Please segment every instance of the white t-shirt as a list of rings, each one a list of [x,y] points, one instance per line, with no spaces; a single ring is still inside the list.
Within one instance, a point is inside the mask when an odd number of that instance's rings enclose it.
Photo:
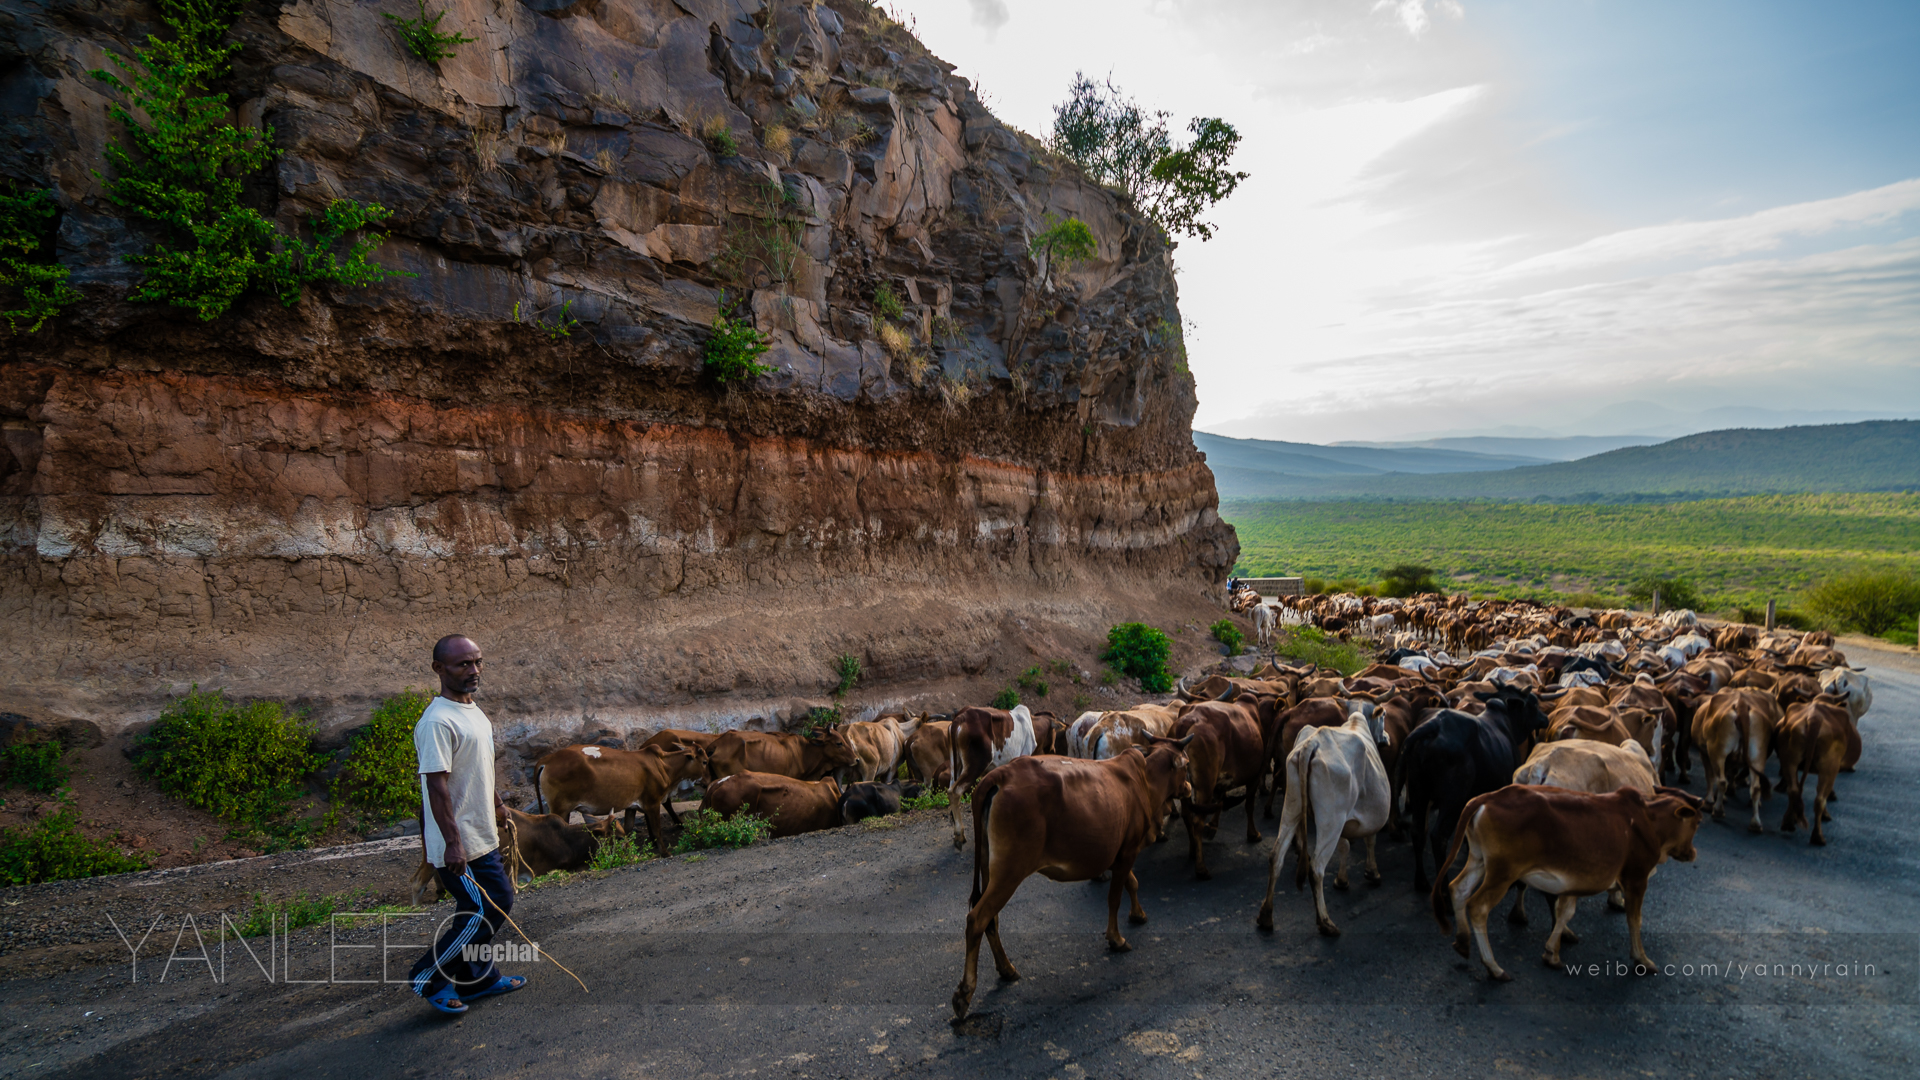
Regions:
[[[446,844],[428,799],[424,774],[449,772],[448,784],[456,828],[469,862],[499,847],[494,810],[494,753],[491,723],[478,705],[461,703],[436,695],[417,723],[413,735],[421,779],[422,823],[428,861],[436,867],[444,867]]]

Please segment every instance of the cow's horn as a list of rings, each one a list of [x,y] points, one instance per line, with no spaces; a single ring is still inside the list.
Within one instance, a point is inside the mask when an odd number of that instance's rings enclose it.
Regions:
[[[1236,701],[1241,691],[1240,683],[1229,681],[1228,686],[1226,691],[1218,700],[1226,702]]]
[[[1189,698],[1190,694],[1187,688],[1187,680],[1184,676],[1176,681],[1175,693],[1182,698]]]

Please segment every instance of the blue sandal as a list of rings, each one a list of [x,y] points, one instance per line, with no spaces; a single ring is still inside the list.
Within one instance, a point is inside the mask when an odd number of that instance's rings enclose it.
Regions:
[[[503,975],[490,986],[483,990],[472,992],[466,995],[466,1000],[472,1000],[488,996],[509,993],[524,987],[528,981],[528,977],[521,975]]]
[[[468,1007],[461,999],[454,987],[449,985],[428,999],[428,1003],[438,1011],[448,1015],[459,1015],[468,1011]]]

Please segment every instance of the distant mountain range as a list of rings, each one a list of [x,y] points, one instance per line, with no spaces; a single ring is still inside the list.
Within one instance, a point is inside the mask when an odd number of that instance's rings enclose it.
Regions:
[[[1741,428],[1701,433],[1651,445],[1627,445],[1574,460],[1542,462],[1542,457],[1461,449],[1455,443],[1508,451],[1550,440],[1500,438],[1431,440],[1448,445],[1332,446],[1228,438],[1195,432],[1195,444],[1208,455],[1222,499],[1488,499],[1578,502],[1662,500],[1826,491],[1864,492],[1920,489],[1920,421],[1895,420],[1767,429]]]
[[[1556,417],[1552,428],[1507,424],[1405,432],[1399,442],[1342,442],[1346,445],[1397,447],[1406,446],[1464,449],[1497,454],[1536,454],[1561,461],[1622,446],[1662,441],[1697,433],[1726,429],[1840,425],[1874,420],[1914,418],[1913,409],[1857,410],[1829,410],[1725,406],[1689,411],[1646,401],[1627,401],[1604,406],[1584,415],[1574,412],[1575,404]],[[1286,417],[1254,416],[1209,425],[1216,432],[1229,437],[1248,439],[1285,435],[1293,425]],[[1640,443],[1624,442],[1581,448],[1585,453],[1561,457],[1564,451],[1530,450],[1523,448],[1529,442],[1558,443],[1568,436],[1606,441],[1638,436]],[[1517,441],[1512,445],[1475,446],[1470,443],[1485,439]]]
[[[1396,449],[1416,448],[1457,450],[1500,457],[1529,457],[1541,462],[1570,461],[1628,446],[1648,445],[1666,441],[1666,437],[1649,435],[1616,435],[1612,436],[1572,436],[1543,438],[1486,436],[1439,438],[1406,442],[1339,442],[1331,445]]]

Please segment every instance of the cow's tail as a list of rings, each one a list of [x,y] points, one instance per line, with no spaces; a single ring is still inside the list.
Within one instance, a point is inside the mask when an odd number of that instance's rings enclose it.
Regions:
[[[544,793],[542,787],[542,780],[544,769],[544,764],[536,764],[533,777],[533,784],[536,794],[538,812],[544,816],[547,812],[544,801]]]
[[[1477,799],[1468,803],[1459,818],[1445,859],[1437,869],[1431,891],[1431,903],[1436,918],[1445,932],[1453,933],[1448,881],[1445,869],[1452,866],[1465,839],[1469,824],[1477,814],[1479,808]]]
[[[975,858],[969,903],[969,907],[979,902],[984,892],[985,879],[989,870],[990,846],[988,823],[991,805],[998,790],[999,785],[997,777],[989,777],[976,787],[972,803],[975,837]]]

